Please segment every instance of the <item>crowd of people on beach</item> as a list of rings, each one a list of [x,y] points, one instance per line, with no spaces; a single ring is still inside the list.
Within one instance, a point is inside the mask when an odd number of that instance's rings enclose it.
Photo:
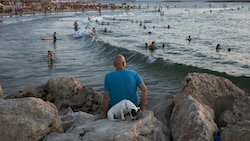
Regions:
[[[94,3],[71,2],[49,2],[43,1],[45,2],[28,2],[22,1],[18,2],[8,1],[2,1],[1,3],[4,5],[3,10],[0,14],[2,16],[10,16],[17,15],[30,14],[45,13],[43,14],[51,13],[70,12],[74,12],[83,11],[81,12],[92,10],[97,10],[101,15],[101,10],[126,10],[126,11],[133,8],[138,8],[141,6],[137,7],[129,5],[106,4]]]

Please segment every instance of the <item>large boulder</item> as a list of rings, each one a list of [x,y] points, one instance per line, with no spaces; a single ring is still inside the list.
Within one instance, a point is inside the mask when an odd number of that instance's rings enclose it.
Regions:
[[[170,94],[164,94],[148,100],[147,106],[147,110],[150,110],[154,112],[154,116],[160,121],[164,124],[165,124],[167,128],[166,133],[169,138],[170,141],[171,139],[171,134],[169,126],[169,122],[174,105],[174,95]]]
[[[59,110],[70,107],[74,111],[83,111],[89,113],[96,114],[96,113],[101,111],[101,109],[102,95],[92,88],[88,88],[84,86],[83,85],[80,81],[73,77],[55,77],[57,78],[53,78],[49,79],[48,84],[49,95],[47,95],[46,100],[51,101],[54,103]]]
[[[173,140],[176,141],[192,140],[199,141],[212,141],[214,137],[218,130],[217,126],[213,119],[214,119],[214,111],[210,107],[205,105],[194,99],[190,94],[182,99],[178,99],[175,104],[176,104],[171,115],[170,126],[172,133]]]
[[[156,118],[162,122],[166,125],[169,126],[169,122],[174,105],[174,95],[170,94],[163,94],[161,95],[155,97],[155,98],[148,100],[147,107],[147,109],[153,111]]]
[[[81,140],[90,141],[129,141],[127,140],[136,141],[167,141],[169,140],[165,133],[166,129],[164,124],[163,124],[155,118],[153,112],[145,110],[147,111],[141,111],[140,118],[136,120],[131,120],[127,115],[125,121],[120,120],[115,122],[105,119],[94,121],[95,117],[92,115],[80,112],[76,113],[72,113],[68,115],[63,116],[63,121],[67,123],[72,123],[72,126],[68,130],[63,133],[52,133],[47,136],[43,141],[69,141],[67,140],[76,141],[83,141]]]
[[[87,112],[93,114],[99,113],[101,110],[102,95],[92,88],[86,87],[78,80],[74,77],[53,77],[55,78],[50,78],[46,84],[42,86],[32,87],[27,88],[24,90],[5,97],[5,99],[9,99],[27,97],[33,97],[40,98],[46,101],[49,101],[55,104],[55,105],[58,109],[59,110],[65,109],[70,107],[73,111],[82,111]]]
[[[228,79],[209,74],[199,73],[189,73],[183,82],[183,85],[181,90],[175,99],[175,106],[172,113],[170,121],[171,128],[172,134],[174,140],[212,140],[217,133],[219,128],[225,127],[229,124],[234,124],[238,121],[249,119],[250,111],[250,105],[249,98],[245,94],[245,92],[236,86],[230,81]]]
[[[227,110],[231,111],[238,120],[242,119],[249,118],[250,108],[249,100],[244,91],[240,89],[240,88],[236,86],[229,80],[225,78],[216,76],[211,74],[201,73],[192,73],[188,74],[183,82],[183,85],[178,97],[179,98],[186,95],[190,95],[201,103],[205,104],[215,110],[215,117],[216,123],[218,118],[220,118],[220,114]]]
[[[49,133],[52,132],[62,132],[63,130],[57,108],[52,103],[43,101],[42,99],[34,98],[23,98],[19,99],[0,100],[0,112],[1,110],[0,119],[0,141],[36,141],[41,139]]]

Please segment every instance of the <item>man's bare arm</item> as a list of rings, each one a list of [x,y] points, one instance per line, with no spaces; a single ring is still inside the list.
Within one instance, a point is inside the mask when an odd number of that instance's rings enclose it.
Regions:
[[[145,110],[147,98],[148,93],[147,86],[143,83],[139,86],[142,92],[141,93],[141,97],[140,108],[141,110]]]

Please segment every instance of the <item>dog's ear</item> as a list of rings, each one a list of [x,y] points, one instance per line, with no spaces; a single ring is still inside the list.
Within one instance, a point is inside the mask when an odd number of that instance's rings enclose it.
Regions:
[[[140,111],[140,107],[137,107],[138,113]]]

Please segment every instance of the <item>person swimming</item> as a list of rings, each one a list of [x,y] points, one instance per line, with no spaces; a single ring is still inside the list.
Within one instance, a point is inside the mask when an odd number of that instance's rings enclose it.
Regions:
[[[142,23],[140,22],[139,26],[142,26]]]
[[[92,32],[93,34],[97,34],[97,32],[95,28],[93,26]]]
[[[149,50],[154,51],[156,49],[156,45],[155,41],[152,41],[151,45],[149,46]]]
[[[106,26],[104,29],[104,32],[108,32],[108,30]]]
[[[145,48],[148,48],[148,43],[145,43]]]
[[[191,35],[190,35],[185,39],[188,40],[190,42],[192,39]]]
[[[221,49],[220,44],[217,44],[216,49],[218,51]]]

